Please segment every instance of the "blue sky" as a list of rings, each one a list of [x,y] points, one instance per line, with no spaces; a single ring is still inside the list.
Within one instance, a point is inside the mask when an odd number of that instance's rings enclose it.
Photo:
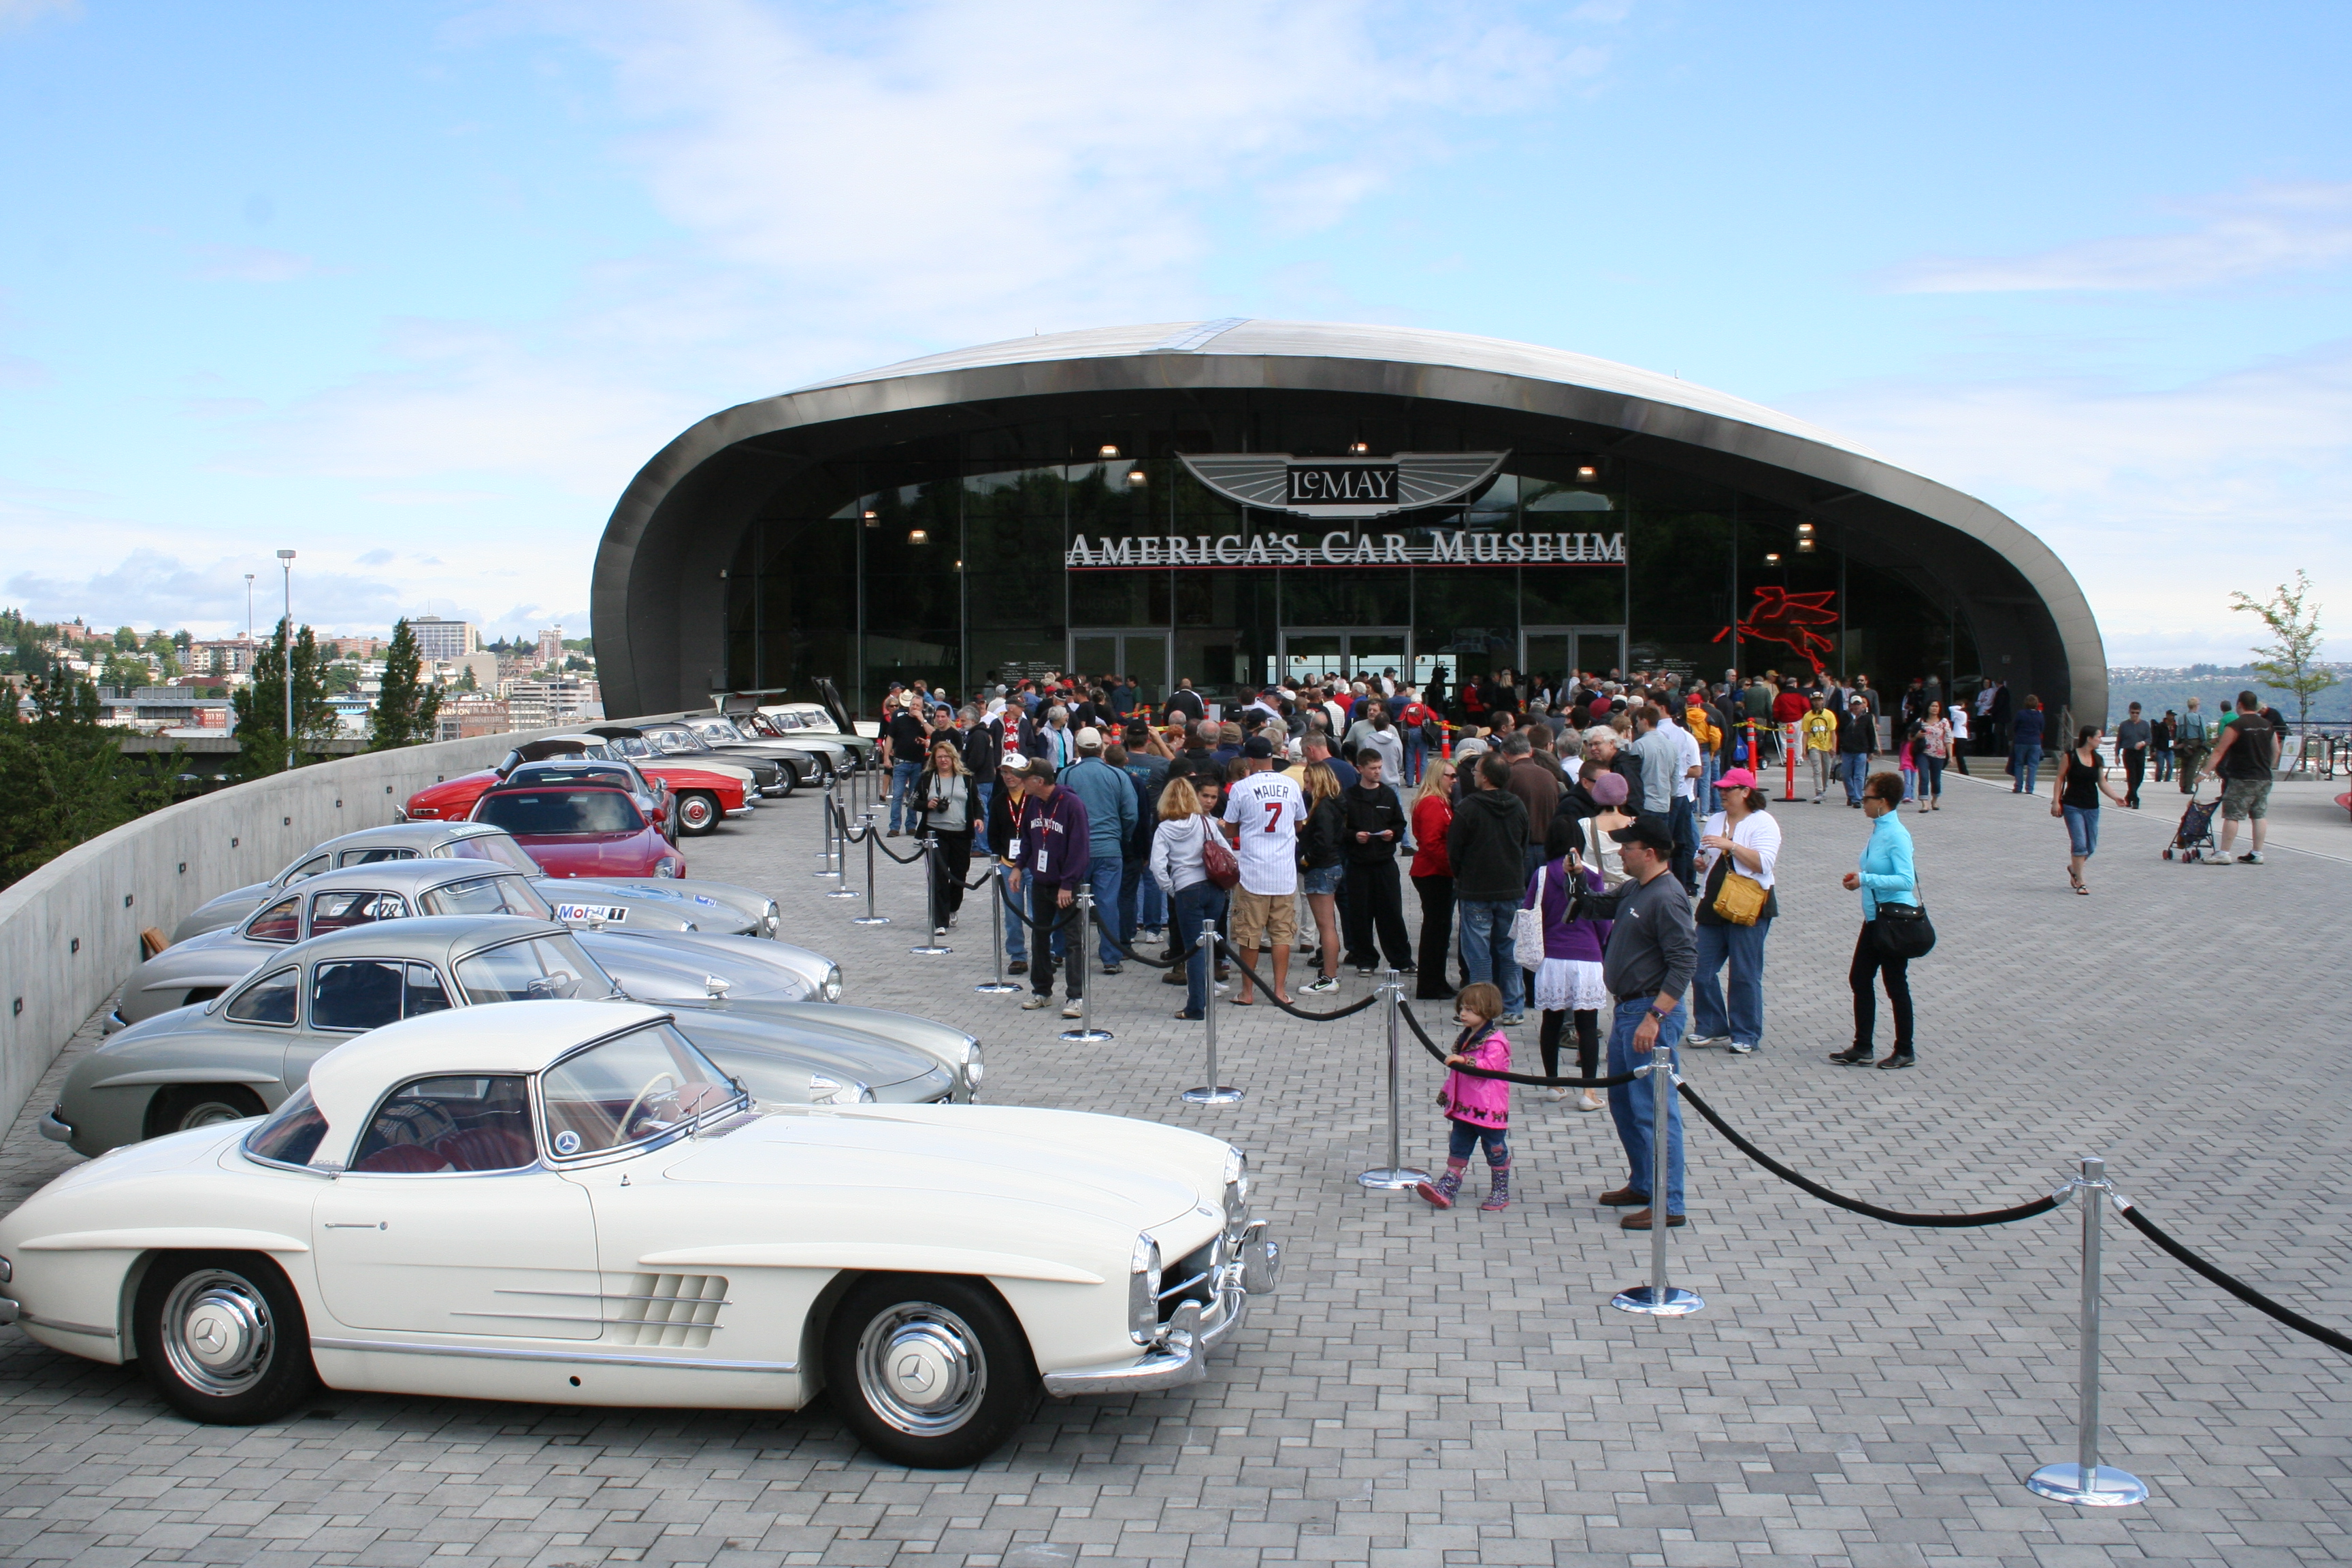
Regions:
[[[1608,0],[1576,6],[1034,0],[1024,5],[415,4],[395,6],[0,0],[0,600],[37,613],[223,630],[243,625],[243,577],[293,546],[303,618],[355,631],[428,610],[525,632],[551,618],[584,629],[589,558],[613,501],[638,465],[704,413],[825,375],[1033,331],[1227,315],[1402,322],[1542,342],[1671,372],[1807,417],[2005,509],[2053,542],[2086,586],[2117,663],[2240,658],[2249,637],[2227,591],[2266,589],[2301,566],[2352,614],[2352,8],[2336,5],[1757,5]]]

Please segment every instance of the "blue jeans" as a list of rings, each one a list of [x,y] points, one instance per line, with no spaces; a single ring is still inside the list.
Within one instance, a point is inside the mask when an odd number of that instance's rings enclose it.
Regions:
[[[1008,960],[1025,962],[1027,951],[1025,928],[1016,915],[1026,911],[1026,884],[1017,893],[1010,888],[1011,868],[1000,863],[995,870],[1000,886],[1004,891],[1003,942]]]
[[[921,763],[902,760],[891,765],[892,781],[889,800],[888,831],[896,833],[901,830],[901,812],[902,803],[921,769]]]
[[[1673,873],[1687,890],[1696,891],[1696,852],[1697,846],[1697,820],[1693,800],[1677,795],[1674,798],[1669,816],[1673,845],[1671,862]]]
[[[1189,953],[1187,1014],[1200,1016],[1207,1006],[1213,966],[1212,950],[1198,942],[1202,921],[1218,919],[1224,911],[1226,894],[1213,883],[1205,880],[1180,889],[1172,900],[1171,938]]]
[[[1728,1037],[1737,1044],[1751,1047],[1760,1044],[1763,1016],[1762,974],[1766,942],[1771,921],[1769,916],[1749,926],[1701,923],[1696,928],[1696,968],[1692,993],[1696,1035],[1705,1037]],[[1728,1005],[1727,1017],[1726,994],[1718,976],[1727,959],[1729,966]]]
[[[1420,781],[1424,764],[1425,740],[1418,725],[1404,731],[1403,752],[1407,784],[1417,784]]]
[[[976,853],[990,853],[987,826],[996,786],[993,783],[981,782],[977,787],[978,811],[974,827],[974,849]]]
[[[1158,928],[1165,923],[1166,898],[1156,879],[1150,874],[1147,860],[1129,858],[1123,859],[1118,925],[1121,939],[1132,947],[1138,928]]]
[[[1611,1112],[1629,1160],[1628,1189],[1647,1194],[1652,1184],[1654,1152],[1654,1084],[1650,1078],[1612,1087],[1608,1091]],[[1656,1046],[1650,1054],[1637,1054],[1631,1048],[1634,1032],[1652,1010],[1653,995],[1617,1004],[1610,1036],[1606,1073],[1611,1076],[1631,1071],[1664,1055],[1678,1068],[1678,1047],[1689,1016],[1688,1005],[1678,1004],[1672,1013],[1661,1018]],[[1684,1151],[1679,1094],[1668,1097],[1668,1186],[1665,1211],[1669,1215],[1684,1214]],[[1656,1194],[1651,1194],[1654,1215]]]
[[[1849,805],[1858,805],[1863,798],[1864,785],[1869,774],[1870,756],[1866,753],[1840,752],[1838,758]]]
[[[1506,1015],[1518,1015],[1524,1010],[1526,976],[1517,961],[1511,926],[1521,901],[1515,899],[1501,900],[1460,900],[1458,906],[1463,962],[1471,983],[1486,982],[1494,984],[1501,991]]]
[[[1117,847],[1094,846],[1091,849],[1089,881],[1093,890],[1094,906],[1103,923],[1115,931],[1118,930],[1123,863]],[[1124,958],[1109,933],[1097,931],[1099,962],[1105,968],[1123,963]]]
[[[2062,809],[2069,835],[2071,855],[2086,858],[2095,855],[2097,846],[2101,812],[2098,807],[2083,808],[2065,805]]]
[[[2021,744],[2011,747],[2011,771],[2014,776],[2012,793],[2035,794],[2039,765],[2042,753],[2041,745]]]
[[[1510,1164],[1507,1129],[1489,1127],[1457,1119],[1449,1119],[1449,1161],[1465,1163],[1474,1150],[1483,1143],[1488,1165],[1496,1170],[1505,1169]]]

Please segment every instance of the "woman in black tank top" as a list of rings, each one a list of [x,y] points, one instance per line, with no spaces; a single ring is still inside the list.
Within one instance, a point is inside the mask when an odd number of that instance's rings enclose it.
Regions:
[[[2085,724],[2079,729],[2074,747],[2062,756],[2058,783],[2052,806],[2052,815],[2065,819],[2070,839],[2069,877],[2075,894],[2087,896],[2089,889],[2081,874],[2087,861],[2096,851],[2102,795],[2123,804],[2125,796],[2109,785],[2104,775],[2104,760],[2096,749],[2099,728]]]

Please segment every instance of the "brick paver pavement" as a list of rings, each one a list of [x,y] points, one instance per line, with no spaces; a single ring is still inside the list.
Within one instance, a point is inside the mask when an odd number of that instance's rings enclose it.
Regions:
[[[2107,1454],[2153,1486],[2148,1506],[2109,1513],[2041,1503],[2017,1477],[2074,1453],[2075,1211],[1990,1231],[1901,1230],[1828,1208],[1761,1173],[1694,1121],[1691,1227],[1674,1236],[1678,1277],[1707,1297],[1702,1315],[1654,1324],[1610,1310],[1609,1293],[1641,1278],[1647,1248],[1590,1201],[1624,1173],[1606,1121],[1523,1094],[1515,1109],[1521,1200],[1504,1215],[1433,1214],[1410,1195],[1363,1193],[1349,1178],[1385,1156],[1378,1015],[1323,1026],[1226,1008],[1223,1075],[1250,1091],[1237,1109],[1188,1109],[1175,1091],[1201,1079],[1198,1027],[1171,1021],[1176,994],[1134,966],[1097,988],[1109,1045],[1061,1045],[1058,1020],[970,990],[987,970],[983,921],[957,930],[952,957],[916,958],[920,887],[912,868],[882,868],[887,927],[858,929],[814,877],[816,809],[791,801],[689,850],[695,871],[758,884],[784,899],[794,933],[841,960],[856,999],[971,1023],[990,1046],[990,1099],[1120,1112],[1204,1127],[1247,1147],[1287,1259],[1286,1279],[1201,1385],[1173,1394],[1049,1404],[998,1458],[972,1473],[906,1473],[859,1452],[829,1415],[604,1411],[326,1394],[300,1418],[250,1431],[197,1428],[167,1413],[135,1377],[0,1335],[0,1556],[10,1562],[882,1563],[1572,1563],[2071,1568],[2151,1559],[2253,1568],[2351,1559],[2352,1367],[2224,1298],[2109,1221]],[[1922,1067],[1898,1074],[1833,1068],[1822,1055],[1846,1043],[1854,900],[1834,886],[1865,833],[1857,812],[1785,805],[1782,914],[1770,942],[1767,1049],[1748,1059],[1697,1053],[1690,1075],[1748,1133],[1823,1182],[1899,1207],[2005,1205],[2055,1185],[2076,1153],[2095,1151],[2158,1221],[2242,1275],[2329,1322],[2352,1323],[2341,1047],[2351,951],[2339,864],[2284,850],[2264,868],[2188,868],[2158,858],[2173,811],[2110,817],[2088,900],[2065,891],[2063,832],[2040,805],[1955,778],[1942,814],[1910,818],[1942,944],[1916,971]],[[72,1159],[33,1133],[65,1060],[0,1147],[8,1202]],[[1432,1063],[1407,1062],[1407,1158],[1439,1157]]]

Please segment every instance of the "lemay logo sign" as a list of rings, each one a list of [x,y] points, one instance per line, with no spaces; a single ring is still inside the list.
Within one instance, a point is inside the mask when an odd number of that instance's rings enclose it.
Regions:
[[[1496,531],[1424,528],[1379,534],[1349,526],[1322,531],[1183,536],[1075,537],[1066,554],[1066,568],[1201,566],[1318,566],[1468,563],[1623,563],[1624,533]],[[1457,501],[1494,476],[1509,453],[1402,453],[1386,458],[1296,458],[1287,454],[1181,455],[1186,468],[1207,489],[1244,507],[1321,520],[1360,521]]]

